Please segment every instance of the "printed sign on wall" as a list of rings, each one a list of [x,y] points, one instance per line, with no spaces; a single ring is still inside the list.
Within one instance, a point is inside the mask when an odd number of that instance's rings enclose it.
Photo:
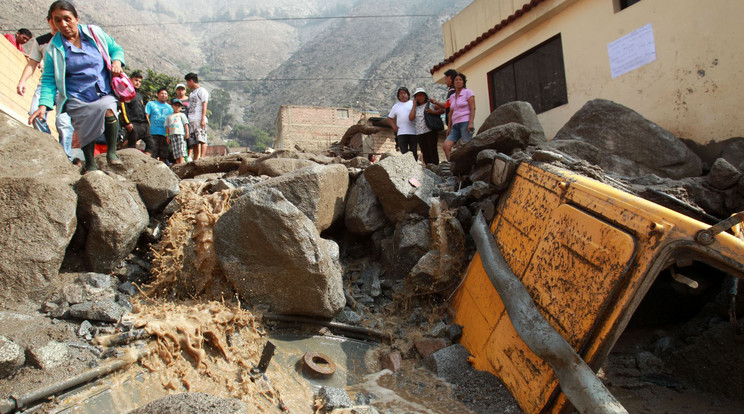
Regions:
[[[656,53],[652,26],[650,23],[608,44],[608,50],[611,72],[613,79],[623,74],[643,66],[656,60]]]

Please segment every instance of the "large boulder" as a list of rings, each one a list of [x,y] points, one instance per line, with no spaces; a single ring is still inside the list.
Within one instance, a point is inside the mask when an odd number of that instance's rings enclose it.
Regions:
[[[133,183],[117,175],[109,175],[101,171],[87,172],[77,184],[79,199],[77,213],[79,221],[86,233],[85,253],[93,271],[103,273],[111,272],[134,248],[140,235],[149,222],[148,212]]]
[[[257,171],[258,175],[266,175],[272,177],[277,177],[287,173],[289,173],[302,168],[310,166],[319,165],[312,161],[303,159],[281,158],[274,158],[272,159],[268,159],[259,163]]]
[[[545,135],[544,130],[531,104],[527,102],[519,101],[515,101],[504,104],[497,108],[488,116],[479,129],[477,134],[484,132],[491,128],[514,122],[525,126],[530,130],[529,145],[537,145],[547,141]]]
[[[424,293],[433,293],[454,285],[461,278],[466,261],[466,238],[465,233],[460,223],[453,215],[451,211],[445,210],[431,223],[432,235],[432,249],[421,258],[411,271],[406,281],[409,292]]]
[[[346,229],[354,234],[365,235],[370,234],[384,227],[388,222],[379,200],[363,173],[356,180],[352,186],[346,205],[345,222]]]
[[[58,142],[51,136],[37,131],[0,112],[0,176],[0,249],[2,256],[0,263],[0,298],[6,299],[38,296],[57,276],[66,251],[77,225],[76,211],[77,197],[73,187],[80,178],[79,170],[71,164]]]
[[[401,154],[395,156],[391,156],[365,169],[364,175],[380,202],[387,217],[394,222],[398,222],[411,213],[427,217],[431,202],[431,198],[437,190],[436,185],[442,182],[440,177],[418,164],[410,154]]]
[[[95,157],[96,162],[103,171],[112,172],[122,176],[135,183],[142,200],[149,211],[157,211],[166,205],[179,191],[179,177],[165,164],[151,157],[136,149],[124,149],[117,152],[123,163],[123,166],[110,166],[105,159],[105,153]]]
[[[456,175],[462,175],[470,173],[476,162],[478,154],[483,150],[492,149],[505,154],[510,154],[517,149],[523,149],[527,147],[531,136],[531,130],[524,125],[512,122],[507,124],[496,126],[476,135],[469,141],[459,146],[453,150],[450,156],[451,168],[452,173]]]
[[[319,232],[328,228],[337,220],[343,217],[347,192],[349,184],[349,178],[347,168],[340,164],[326,165],[320,165],[311,161],[312,165],[281,176],[269,179],[254,185],[253,188],[274,188],[280,191],[288,201],[292,203],[314,222]]]
[[[428,218],[413,217],[397,223],[392,241],[391,254],[384,262],[386,266],[387,274],[393,279],[401,279],[407,277],[413,268],[430,249],[431,241],[431,232]]]
[[[314,223],[279,191],[272,188],[260,188],[251,190],[236,201],[230,210],[220,217],[214,228],[215,252],[227,278],[233,285],[240,296],[254,305],[267,306],[270,311],[283,314],[297,314],[331,318],[345,306],[341,270],[338,261],[338,245],[332,241],[322,239]]]
[[[565,141],[582,141],[598,149],[591,161],[604,169],[628,177],[638,177],[649,174],[676,179],[702,175],[702,161],[684,143],[668,131],[625,106],[603,99],[596,99],[586,103],[557,133],[551,145],[571,155],[583,156],[571,151],[571,147],[562,146]]]

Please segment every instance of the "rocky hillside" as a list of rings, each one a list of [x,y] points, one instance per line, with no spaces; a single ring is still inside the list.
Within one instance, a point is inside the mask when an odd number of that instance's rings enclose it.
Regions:
[[[427,70],[443,59],[441,24],[468,4],[470,0],[415,0],[404,3],[388,0],[374,2],[330,0],[277,0],[269,3],[256,0],[173,0],[113,2],[98,0],[76,0],[81,22],[101,25],[126,49],[127,66],[180,76],[189,71],[199,72],[209,88],[219,87],[231,92],[237,114],[245,113],[244,122],[260,126],[273,132],[273,121],[281,104],[349,106],[386,113],[394,101],[394,90],[399,85],[435,89]],[[32,0],[5,0],[0,26],[9,31],[19,27],[28,27],[37,35],[46,32],[45,16],[50,1]],[[325,19],[321,16],[369,16],[364,18]]]

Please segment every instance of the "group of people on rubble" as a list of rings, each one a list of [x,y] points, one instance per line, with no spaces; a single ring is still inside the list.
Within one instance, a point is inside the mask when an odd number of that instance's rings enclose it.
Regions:
[[[418,146],[420,146],[424,164],[439,164],[438,141],[438,131],[432,128],[427,119],[426,113],[439,117],[444,113],[448,132],[442,149],[448,161],[452,148],[458,141],[467,142],[472,138],[474,132],[475,100],[473,92],[465,87],[467,79],[465,75],[452,69],[445,72],[445,81],[448,88],[447,96],[444,102],[429,98],[423,87],[414,90],[412,98],[408,88],[402,87],[397,89],[396,96],[398,100],[391,109],[388,116],[388,120],[396,137],[396,148],[402,153],[412,152],[414,158],[418,161]]]
[[[190,73],[185,76],[186,85],[176,85],[176,97],[169,101],[167,89],[158,90],[157,100],[145,103],[139,91],[130,103],[120,103],[112,88],[112,78],[123,75],[124,51],[113,39],[98,26],[80,24],[77,11],[70,1],[58,0],[51,4],[46,18],[51,32],[38,37],[32,44],[27,65],[24,69],[17,87],[18,94],[25,95],[26,82],[43,62],[43,72],[40,85],[35,91],[28,123],[43,131],[49,132],[46,122],[46,113],[57,107],[56,123],[60,142],[70,158],[73,131],[77,137],[85,159],[85,171],[98,170],[94,158],[96,141],[103,139],[106,144],[106,158],[109,165],[122,165],[116,150],[121,125],[126,131],[125,146],[134,147],[140,139],[145,143],[144,152],[162,161],[172,158],[175,163],[182,162],[188,157],[195,160],[206,154],[207,145],[207,114],[208,92],[199,85],[198,74]],[[20,29],[11,42],[19,48],[33,36],[27,29]],[[137,89],[142,85],[142,75],[136,71],[132,76],[132,85]],[[191,91],[186,97],[186,87]]]

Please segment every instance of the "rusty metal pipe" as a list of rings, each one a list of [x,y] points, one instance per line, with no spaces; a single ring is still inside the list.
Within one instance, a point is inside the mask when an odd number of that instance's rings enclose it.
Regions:
[[[23,409],[28,408],[31,404],[72,388],[91,381],[99,377],[129,366],[150,353],[152,348],[146,347],[139,350],[131,350],[121,357],[107,362],[98,367],[89,370],[63,381],[40,389],[19,397],[13,396],[5,400],[0,401],[0,414],[8,414]]]
[[[627,410],[620,404],[571,346],[547,321],[540,313],[525,287],[511,270],[497,246],[488,226],[480,212],[474,220],[470,233],[475,241],[484,269],[503,302],[512,323],[521,338],[533,352],[550,364],[559,380],[561,390],[565,393],[569,400],[580,413],[627,414]]]

